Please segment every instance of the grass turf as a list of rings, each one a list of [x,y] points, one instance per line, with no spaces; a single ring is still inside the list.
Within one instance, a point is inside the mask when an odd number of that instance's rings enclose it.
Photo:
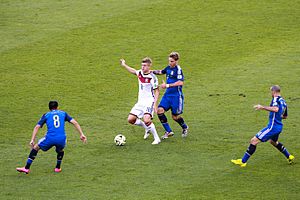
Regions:
[[[282,155],[268,144],[261,144],[245,169],[241,169],[231,164],[230,159],[242,156],[251,137],[267,123],[267,112],[254,112],[251,106],[257,103],[268,104],[270,100],[268,87],[273,84],[280,84],[289,107],[289,119],[285,121],[285,127],[280,139],[297,158],[300,154],[298,134],[299,130],[300,82],[300,36],[300,7],[297,1],[168,1],[154,0],[150,2],[145,0],[113,1],[43,1],[1,1],[1,35],[0,60],[1,64],[0,145],[2,156],[0,163],[2,173],[0,182],[2,199],[55,199],[60,197],[64,199],[234,199],[250,198],[295,199],[299,197],[300,169],[298,164],[289,166]],[[180,128],[168,117],[176,136],[158,146],[151,146],[151,141],[144,141],[142,128],[129,126],[126,121],[127,115],[137,98],[137,80],[119,66],[119,58],[124,57],[129,65],[137,68],[143,56],[150,56],[154,61],[154,69],[163,68],[167,63],[167,54],[174,50],[179,51],[182,57],[180,61],[186,79],[184,88],[185,98],[185,112],[183,116],[190,127],[190,136],[184,140],[180,136]],[[15,167],[23,165],[29,152],[27,144],[31,136],[31,131],[40,116],[47,111],[47,104],[50,99],[59,99],[61,109],[65,110],[79,121],[89,140],[87,145],[82,145],[72,126],[67,126],[68,144],[63,164],[63,174],[52,173],[56,158],[54,150],[39,153],[32,167],[32,173],[26,176],[15,172]],[[128,138],[125,147],[115,147],[112,141],[115,135],[120,132]],[[156,116],[154,120],[160,135],[163,131]]]

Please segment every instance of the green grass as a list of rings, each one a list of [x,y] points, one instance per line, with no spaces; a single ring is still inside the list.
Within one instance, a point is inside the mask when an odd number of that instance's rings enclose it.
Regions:
[[[261,144],[245,169],[231,165],[230,159],[242,156],[248,145],[249,139],[267,123],[267,112],[254,112],[252,107],[255,103],[268,104],[270,100],[268,89],[271,84],[282,85],[283,94],[289,106],[289,119],[285,121],[285,127],[280,139],[298,159],[300,154],[299,131],[300,110],[300,35],[300,5],[298,1],[177,1],[147,0],[105,1],[8,1],[2,0],[0,4],[0,55],[0,86],[1,92],[0,117],[1,183],[0,199],[203,199],[297,199],[300,195],[300,168],[297,160],[295,165],[289,166],[283,156],[268,144]],[[185,111],[183,116],[190,127],[190,136],[184,140],[180,136],[180,127],[168,117],[176,136],[158,146],[152,146],[150,141],[143,141],[143,129],[126,124],[127,115],[137,98],[137,80],[119,66],[119,58],[124,57],[130,65],[137,67],[144,56],[150,56],[154,61],[154,68],[163,68],[167,63],[167,56],[173,49],[181,53],[180,63],[185,75]],[[67,125],[68,143],[63,164],[63,174],[52,173],[56,158],[55,150],[40,152],[32,167],[32,173],[28,175],[16,174],[15,167],[23,165],[30,150],[28,146],[32,130],[40,116],[47,111],[47,104],[50,99],[58,99],[61,108],[77,119],[88,137],[88,144],[81,143],[73,127]],[[128,139],[125,147],[116,147],[113,143],[114,136],[121,131]],[[160,135],[163,131],[156,116],[154,120]],[[45,128],[38,136],[42,137]]]

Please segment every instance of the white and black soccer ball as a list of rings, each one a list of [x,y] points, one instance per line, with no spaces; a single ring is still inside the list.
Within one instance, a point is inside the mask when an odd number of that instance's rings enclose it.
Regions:
[[[126,141],[126,137],[124,135],[120,134],[119,133],[116,137],[115,135],[114,141],[117,146],[121,146],[125,145]]]

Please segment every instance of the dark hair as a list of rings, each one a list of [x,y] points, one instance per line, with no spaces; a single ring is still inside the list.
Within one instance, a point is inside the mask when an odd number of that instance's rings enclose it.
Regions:
[[[58,102],[56,101],[50,101],[49,104],[49,109],[51,110],[59,108],[58,107]]]
[[[270,90],[276,92],[280,92],[281,90],[280,86],[278,85],[275,85],[271,86]]]

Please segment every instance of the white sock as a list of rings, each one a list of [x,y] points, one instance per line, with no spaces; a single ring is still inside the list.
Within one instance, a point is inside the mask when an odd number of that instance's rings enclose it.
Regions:
[[[146,129],[148,128],[142,120],[138,119],[136,119],[135,125],[140,126],[141,126]]]
[[[152,122],[151,125],[147,128],[149,128],[151,133],[153,134],[154,140],[159,141],[160,141],[160,139],[157,132],[154,124]]]

